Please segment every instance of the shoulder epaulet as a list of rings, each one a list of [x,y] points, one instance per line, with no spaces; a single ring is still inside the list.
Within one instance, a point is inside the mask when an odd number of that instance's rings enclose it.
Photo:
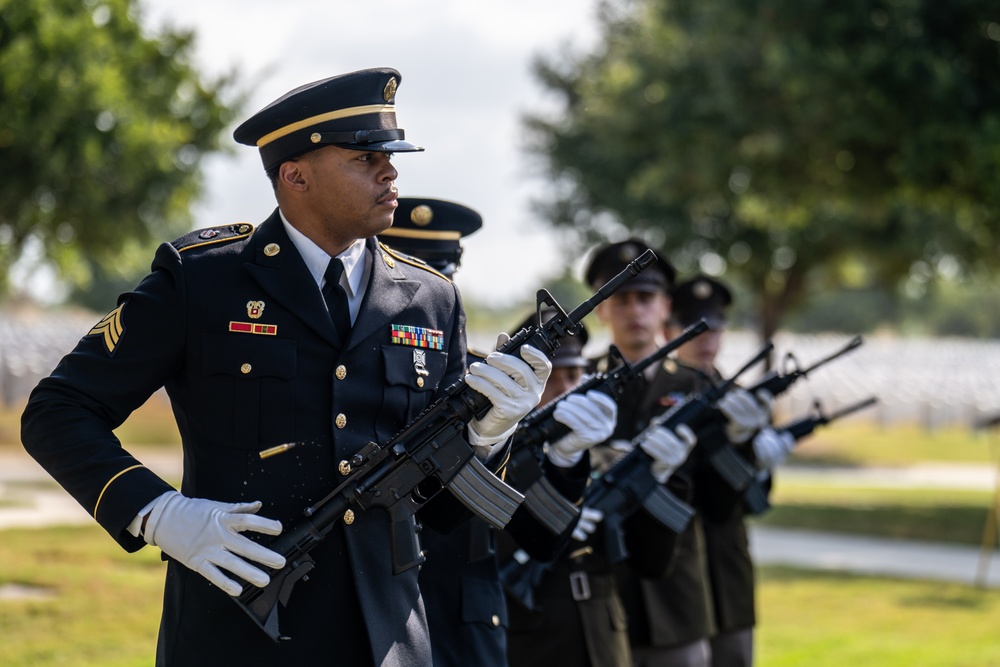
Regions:
[[[180,252],[203,246],[236,240],[250,236],[254,230],[253,224],[245,223],[232,224],[195,230],[175,240],[171,243],[179,253]]]
[[[450,283],[451,279],[432,268],[424,261],[396,250],[379,241],[378,245],[382,251],[393,258],[402,262],[421,269],[440,277]]]

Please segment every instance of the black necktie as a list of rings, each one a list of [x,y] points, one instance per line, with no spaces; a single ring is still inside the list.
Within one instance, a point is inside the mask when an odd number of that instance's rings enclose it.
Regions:
[[[351,319],[347,295],[340,283],[340,278],[344,271],[343,262],[338,258],[331,258],[324,276],[326,281],[322,293],[326,303],[334,326],[340,336],[341,342],[345,342],[349,335],[351,327]]]

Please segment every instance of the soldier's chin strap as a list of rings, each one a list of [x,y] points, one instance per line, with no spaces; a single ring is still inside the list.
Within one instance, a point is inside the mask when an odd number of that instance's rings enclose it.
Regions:
[[[313,144],[363,145],[406,139],[404,129],[385,129],[383,130],[368,130],[333,132],[316,132],[309,136]]]

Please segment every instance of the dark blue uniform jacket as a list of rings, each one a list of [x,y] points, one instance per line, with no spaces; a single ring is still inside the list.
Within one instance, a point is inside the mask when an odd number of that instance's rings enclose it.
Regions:
[[[157,389],[166,387],[183,442],[185,495],[224,501],[263,501],[262,515],[291,525],[306,506],[322,497],[341,480],[337,466],[370,440],[385,442],[465,374],[464,316],[458,290],[443,277],[369,239],[372,272],[363,304],[348,341],[338,340],[318,288],[275,213],[255,230],[248,223],[195,232],[157,250],[150,274],[107,315],[33,392],[21,423],[24,446],[127,551],[144,545],[125,530],[140,509],[171,487],[124,450],[112,432]],[[415,569],[393,577],[390,567],[389,524],[383,512],[360,513],[351,526],[339,524],[313,554],[318,564],[308,581],[297,584],[280,626],[293,639],[277,644],[264,635],[224,593],[176,562],[168,562],[157,665],[407,665],[430,665],[429,643]],[[440,341],[413,347],[393,340],[393,325],[440,333]],[[259,451],[288,441],[305,443],[283,454],[261,460]]]

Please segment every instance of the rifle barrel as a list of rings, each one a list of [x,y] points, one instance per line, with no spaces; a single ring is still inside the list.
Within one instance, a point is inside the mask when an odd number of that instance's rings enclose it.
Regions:
[[[802,372],[804,376],[813,370],[833,360],[862,345],[863,341],[861,335],[855,335],[845,346],[824,358],[821,359],[813,364]]]
[[[833,421],[870,406],[875,404],[878,402],[876,397],[871,397],[865,400],[845,407],[826,416],[827,421]]]

